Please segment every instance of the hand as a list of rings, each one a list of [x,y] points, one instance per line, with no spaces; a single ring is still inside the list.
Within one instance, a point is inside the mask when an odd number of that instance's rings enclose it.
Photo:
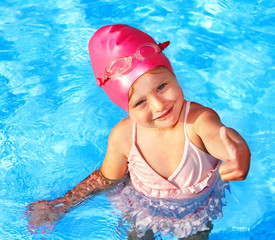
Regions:
[[[250,152],[247,145],[243,139],[241,138],[234,140],[228,135],[228,129],[224,126],[220,128],[220,137],[225,147],[228,157],[228,159],[224,161],[221,165],[219,169],[219,172],[223,181],[233,181],[244,180],[246,177],[248,173],[250,164]]]
[[[40,200],[42,201],[33,202],[27,206],[27,210],[26,213],[29,221],[29,225],[32,229],[33,228],[41,226],[48,226],[57,221],[61,219],[64,215],[66,210],[63,204],[59,204],[56,200],[52,201]]]

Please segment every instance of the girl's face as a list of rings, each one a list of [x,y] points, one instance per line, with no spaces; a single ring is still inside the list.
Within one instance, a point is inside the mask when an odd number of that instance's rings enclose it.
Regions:
[[[184,96],[182,90],[177,81],[173,73],[164,67],[158,67],[140,76],[132,87],[130,91],[129,98],[129,112],[131,119],[141,126],[151,128],[170,128],[174,126],[178,121],[180,116],[183,105],[184,100]]]

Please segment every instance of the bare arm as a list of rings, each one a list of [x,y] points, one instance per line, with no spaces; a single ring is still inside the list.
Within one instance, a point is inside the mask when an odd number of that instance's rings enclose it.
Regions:
[[[250,159],[251,155],[248,146],[245,141],[238,132],[231,128],[225,127],[221,122],[219,117],[212,109],[206,108],[202,108],[199,115],[196,120],[194,124],[194,128],[196,133],[202,140],[208,152],[213,156],[224,162],[221,165],[219,170],[222,180],[227,181],[233,181],[244,180],[248,173],[250,165]]]

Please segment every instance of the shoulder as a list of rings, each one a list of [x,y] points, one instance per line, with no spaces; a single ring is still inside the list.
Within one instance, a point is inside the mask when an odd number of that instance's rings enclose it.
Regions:
[[[116,125],[115,126],[111,132],[109,137],[108,144],[114,146],[126,155],[128,155],[127,153],[129,152],[132,144],[132,127],[133,123],[129,116],[121,121]]]
[[[102,174],[107,178],[112,179],[118,179],[122,178],[127,170],[127,161],[131,147],[131,121],[128,117],[117,124],[113,129],[110,134],[108,142],[107,152],[104,159],[101,169]]]
[[[193,130],[194,130],[196,134],[200,135],[200,136],[205,133],[212,133],[216,134],[216,130],[220,130],[218,129],[224,124],[222,124],[219,116],[214,110],[210,108],[194,102],[191,103],[190,111],[188,117],[188,121],[192,124]]]
[[[209,108],[197,103],[193,102],[191,102],[189,113],[187,117],[186,131],[191,141],[198,147],[202,150],[206,152],[207,152],[203,140],[205,136],[206,135],[211,137],[216,131],[221,124],[220,119],[218,115],[213,109]]]
[[[188,116],[188,121],[194,124],[200,124],[205,121],[203,120],[211,119],[215,121],[220,121],[220,119],[217,113],[212,109],[204,106],[195,102],[191,102],[190,109]]]

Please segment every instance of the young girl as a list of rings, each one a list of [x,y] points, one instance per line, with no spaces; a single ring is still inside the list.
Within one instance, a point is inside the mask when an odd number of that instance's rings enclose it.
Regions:
[[[121,210],[132,225],[134,231],[128,234],[128,239],[152,239],[155,233],[172,234],[179,238],[198,239],[207,239],[212,226],[212,220],[222,216],[222,199],[227,181],[244,180],[248,173],[250,161],[250,151],[245,141],[235,130],[225,127],[221,122],[218,115],[211,109],[196,103],[184,100],[184,95],[171,66],[163,51],[168,46],[169,42],[158,44],[147,34],[130,26],[117,24],[102,27],[92,37],[89,44],[90,57],[97,83],[108,95],[113,102],[128,112],[130,116],[118,123],[112,131],[109,138],[107,152],[102,166],[81,182],[77,186],[62,197],[52,201],[39,201],[30,204],[28,211],[30,225],[48,224],[57,221],[68,211],[91,196],[112,186],[116,185],[108,194],[114,205]],[[127,175],[131,179],[127,183]]]

